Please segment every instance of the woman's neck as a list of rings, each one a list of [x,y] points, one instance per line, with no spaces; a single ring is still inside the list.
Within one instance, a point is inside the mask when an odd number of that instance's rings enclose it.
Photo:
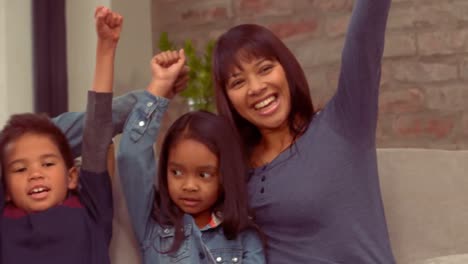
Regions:
[[[289,126],[285,126],[274,130],[261,130],[261,135],[262,137],[259,143],[254,148],[251,154],[251,162],[253,167],[257,167],[262,166],[270,162],[274,159],[283,151],[291,145],[293,141],[293,136]]]

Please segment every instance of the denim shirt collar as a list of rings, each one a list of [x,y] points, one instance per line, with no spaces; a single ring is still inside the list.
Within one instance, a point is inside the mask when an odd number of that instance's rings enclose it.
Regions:
[[[210,222],[205,226],[202,228],[198,228],[201,232],[206,231],[212,229],[216,229],[222,223],[222,219],[218,214],[214,213],[212,213]],[[196,224],[194,218],[190,215],[185,213],[183,217],[184,229],[186,232],[191,231],[192,228],[197,225]],[[191,230],[187,230],[188,229],[189,229]]]

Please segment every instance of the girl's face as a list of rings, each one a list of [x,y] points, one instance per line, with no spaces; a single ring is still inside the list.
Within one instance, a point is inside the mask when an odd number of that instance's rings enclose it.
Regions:
[[[218,198],[220,191],[220,179],[218,173],[218,157],[208,149],[204,144],[192,139],[183,139],[170,148],[168,160],[167,169],[168,188],[171,199],[181,210],[193,216],[197,225],[201,228],[207,225],[211,218],[212,209]]]
[[[58,148],[49,137],[42,135],[27,133],[7,145],[5,150],[5,178],[7,193],[7,200],[11,200],[17,207],[29,212],[36,212],[45,210],[60,204],[65,200],[68,190],[76,188],[78,179],[76,168],[67,170],[64,160]]]
[[[240,115],[248,121],[255,125],[259,130],[275,130],[282,127],[287,126],[287,119],[291,110],[290,95],[290,90],[284,69],[278,61],[261,58],[255,58],[248,61],[241,60],[240,64],[241,68],[235,68],[231,73],[227,83],[226,89],[229,100]]]

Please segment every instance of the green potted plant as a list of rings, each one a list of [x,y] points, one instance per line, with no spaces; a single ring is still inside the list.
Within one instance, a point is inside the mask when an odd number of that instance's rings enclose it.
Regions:
[[[213,83],[211,76],[211,68],[212,53],[215,42],[214,40],[209,40],[206,44],[203,52],[199,54],[195,49],[191,40],[186,40],[184,44],[184,49],[187,60],[187,64],[190,68],[189,73],[189,79],[187,89],[182,92],[181,96],[185,98],[190,110],[204,110],[213,112],[215,111]],[[159,43],[159,48],[161,51],[172,50],[176,50],[174,43],[170,41],[167,32],[163,32],[160,36]]]

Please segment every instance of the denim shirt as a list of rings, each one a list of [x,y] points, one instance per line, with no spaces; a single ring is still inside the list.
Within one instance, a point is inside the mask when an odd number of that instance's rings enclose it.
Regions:
[[[241,263],[248,264],[265,263],[263,245],[255,232],[248,230],[241,233],[236,240],[226,240],[221,227],[200,230],[195,224],[193,218],[189,215],[184,216],[184,230],[186,238],[177,252],[170,254],[161,254],[172,242],[174,238],[174,230],[170,227],[162,227],[151,218],[154,198],[154,179],[156,172],[155,154],[153,148],[161,123],[163,115],[167,109],[169,103],[167,99],[154,96],[145,91],[137,91],[113,99],[113,115],[114,135],[123,131],[118,154],[118,169],[132,224],[140,248],[144,263],[156,264],[161,263]],[[53,120],[62,130],[66,135],[72,147],[74,156],[80,155],[84,116],[83,113],[74,113],[70,112],[61,115]]]
[[[204,228],[200,230],[196,225],[192,216],[186,214],[183,219],[185,239],[177,251],[169,254],[162,254],[160,252],[169,250],[174,240],[175,232],[174,227],[163,227],[150,218],[147,228],[147,234],[143,237],[142,248],[143,261],[145,264],[164,263],[174,263],[189,264],[198,263],[203,264],[226,263],[265,263],[265,259],[263,251],[262,245],[255,231],[249,230],[243,232],[234,240],[227,240],[224,235],[221,225],[214,228]]]

